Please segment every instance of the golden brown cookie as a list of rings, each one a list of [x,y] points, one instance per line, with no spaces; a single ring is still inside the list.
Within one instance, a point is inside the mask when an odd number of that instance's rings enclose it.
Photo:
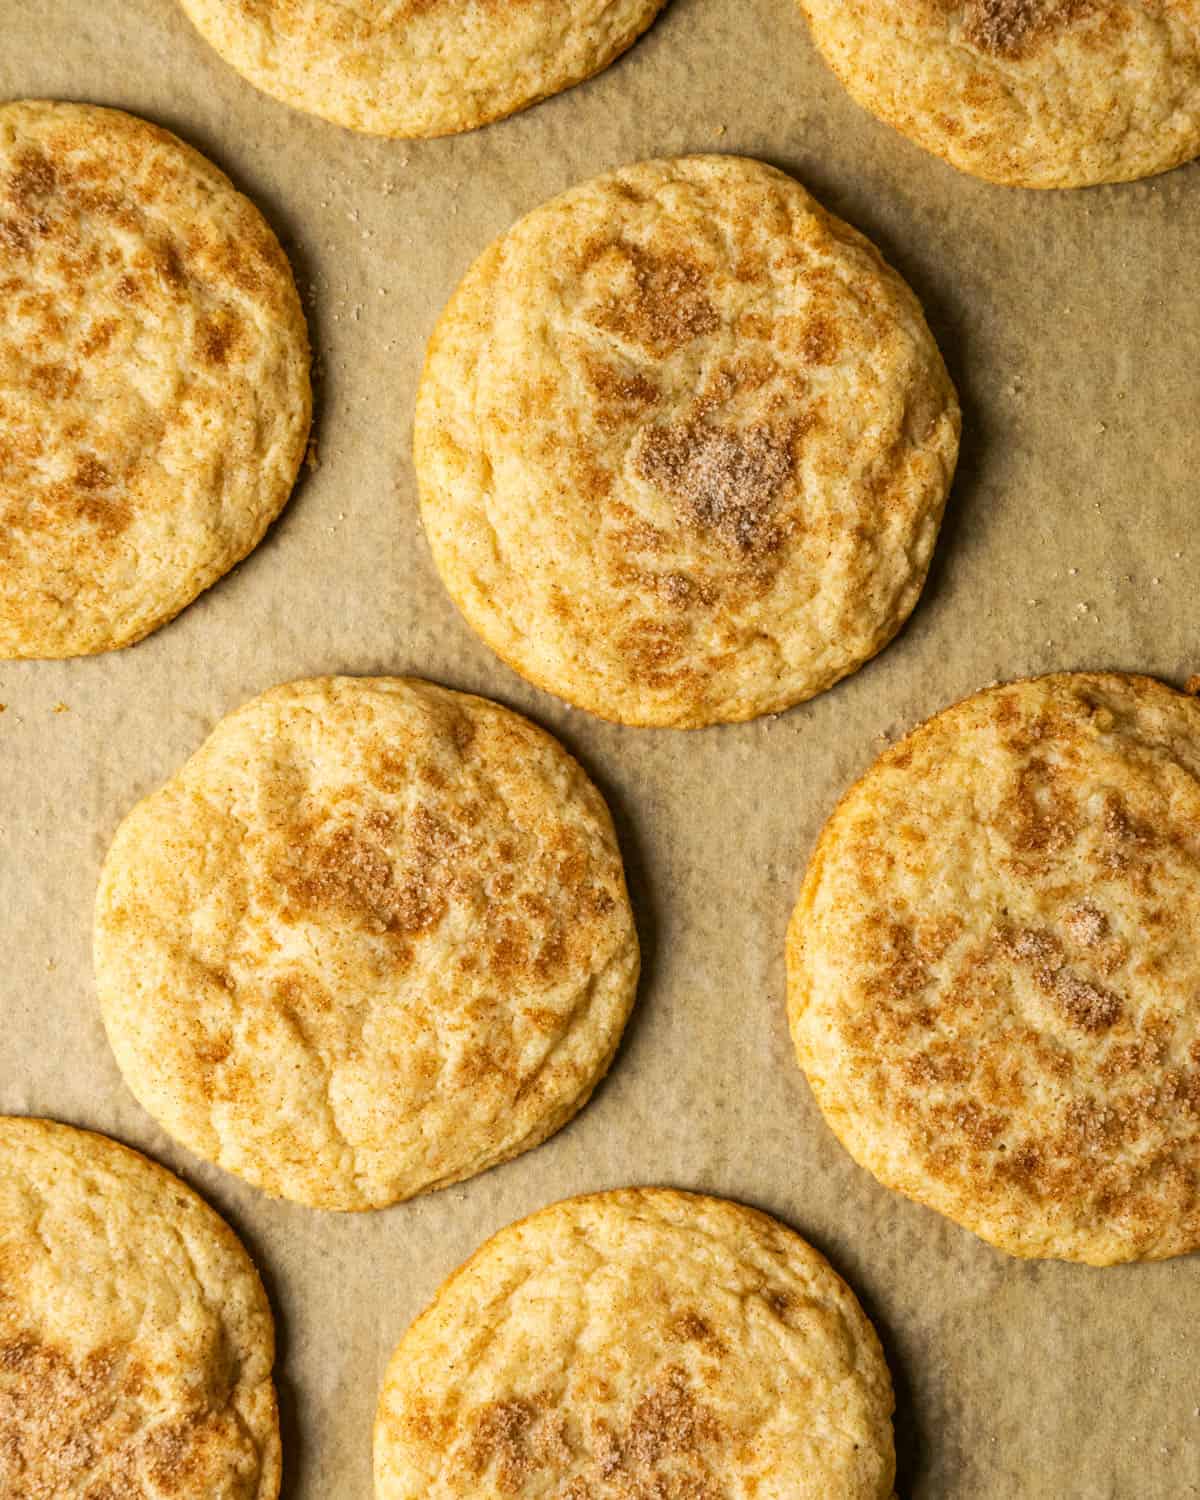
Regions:
[[[438,571],[467,620],[491,648],[531,681],[599,715],[630,724],[688,727],[776,712],[829,687],[883,647],[910,614],[925,578],[957,455],[960,408],[915,296],[860,235],[822,210],[797,182],[759,162],[727,157],[695,157],[630,166],[573,189],[522,219],[475,263],[443,314],[431,344],[417,405],[415,447],[423,520]]]
[[[275,1342],[271,1314],[258,1275],[235,1235],[207,1205],[165,1169],[109,1139],[42,1119],[0,1117],[0,1492],[10,1500],[160,1500],[275,1500],[280,1487],[280,1446],[272,1368]]]
[[[212,164],[164,130],[115,110],[48,101],[0,104],[0,621],[0,658],[76,656],[131,644],[174,616],[252,550],[286,502],[305,450],[310,418],[309,353],[304,319],[286,256],[260,214]]]
[[[398,1345],[385,1378],[375,1428],[375,1500],[496,1500],[517,1495],[575,1500],[710,1500],[756,1495],[801,1500],[887,1500],[894,1478],[891,1383],[878,1339],[853,1295],[822,1257],[794,1233],[765,1215],[727,1201],[671,1191],[631,1189],[571,1199],[499,1232],[450,1278]]]
[[[821,53],[857,102],[953,166],[997,183],[1034,188],[1067,188],[1139,178],[1170,169],[1200,154],[1200,0],[898,0],[799,0]]]
[[[666,0],[384,0],[359,0],[353,5],[327,0],[181,0],[184,9],[203,37],[251,84],[284,103],[358,131],[390,137],[428,137],[470,130],[513,113],[584,80],[604,69],[632,44],[651,23]]]
[[[844,797],[818,841],[788,934],[789,1014],[797,1054],[829,1123],[855,1159],[886,1185],[938,1210],[1009,1253],[1105,1263],[1180,1255],[1200,1248],[1200,701],[1145,677],[1066,673],[989,689],[935,716],[887,751]]]
[[[185,1146],[274,1194],[321,1208],[376,1208],[469,1177],[540,1143],[579,1111],[611,1062],[634,997],[640,958],[619,852],[606,805],[576,763],[549,735],[499,705],[413,680],[324,678],[277,687],[228,716],[166,786],[137,806],[121,824],[105,862],[96,906],[95,957],[103,1021],[126,1082],[141,1103]]]

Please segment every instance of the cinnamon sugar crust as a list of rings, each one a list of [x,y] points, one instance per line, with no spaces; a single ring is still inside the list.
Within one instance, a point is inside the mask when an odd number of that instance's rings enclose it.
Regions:
[[[903,0],[799,0],[818,48],[856,101],[925,148],[961,169],[997,183],[1035,188],[1075,187],[1130,180],[1165,171],[1200,154],[1200,0]]]
[[[171,618],[254,548],[289,496],[304,452],[311,410],[308,333],[284,252],[259,213],[214,166],[167,132],[116,110],[47,101],[0,104],[0,529],[0,658],[75,656],[130,644]]]
[[[162,1167],[102,1136],[35,1118],[0,1117],[0,1493],[19,1500],[275,1500],[280,1488],[280,1444],[272,1371],[274,1337],[270,1311],[255,1269],[231,1230],[199,1198]]]
[[[888,1500],[894,1480],[891,1383],[877,1338],[850,1290],[810,1246],[775,1220],[727,1201],[663,1190],[630,1189],[567,1200],[499,1232],[454,1274],[400,1342],[385,1377],[375,1429],[375,1500],[505,1500],[516,1495],[553,1500],[728,1500],[732,1496],[787,1495],[790,1500]]]
[[[981,52],[1014,59],[1028,56],[1039,43],[1100,9],[1099,0],[968,0],[962,7],[962,33],[969,43]]]
[[[1200,702],[1150,679],[1112,674],[1063,674],[989,689],[938,715],[887,751],[843,799],[820,837],[788,932],[789,1016],[798,1059],[832,1128],[859,1162],[885,1184],[935,1208],[1011,1254],[1109,1263],[1186,1254],[1200,1247],[1200,965],[1194,936],[1200,921]]]
[[[593,712],[625,723],[688,727],[776,712],[829,687],[887,644],[913,608],[926,574],[956,460],[960,419],[956,396],[914,295],[861,236],[822,210],[797,182],[756,161],[698,156],[627,167],[576,188],[529,214],[476,261],[445,311],[432,340],[416,408],[415,453],[424,524],[438,571],[468,621],[492,649],[533,682]]]
[[[138,1100],[184,1145],[273,1194],[324,1209],[377,1208],[473,1175],[541,1142],[578,1112],[609,1065],[634,998],[638,947],[614,833],[602,799],[574,761],[547,734],[500,706],[413,680],[326,678],[277,687],[226,718],[175,777],[125,818],[106,857],[96,904],[95,958],[102,1017],[121,1070]]]
[[[224,0],[180,0],[199,33],[251,84],[278,100],[351,129],[388,137],[430,137],[470,130],[512,114],[588,78],[607,67],[649,27],[666,0],[399,0]]]

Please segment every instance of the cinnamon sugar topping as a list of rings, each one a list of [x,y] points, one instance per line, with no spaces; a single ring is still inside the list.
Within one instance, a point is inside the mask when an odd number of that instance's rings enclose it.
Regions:
[[[645,436],[636,465],[641,476],[672,494],[682,518],[690,524],[714,533],[730,549],[746,553],[763,550],[771,535],[768,523],[775,498],[790,478],[795,464],[789,446],[765,426],[755,426],[741,433],[700,424],[688,423],[650,429]]]
[[[1054,27],[1064,25],[1086,14],[1091,8],[1092,0],[968,0],[964,16],[964,32],[975,46],[1003,57],[1019,56],[1027,42]]]
[[[695,339],[713,333],[722,321],[706,292],[703,272],[693,261],[677,254],[661,254],[625,243],[587,251],[583,266],[602,265],[618,286],[627,285],[592,316],[596,325],[637,343],[661,359]],[[623,262],[624,278],[616,268]]]
[[[1102,942],[1109,932],[1108,918],[1097,908],[1086,902],[1081,902],[1071,907],[1064,918],[1064,924],[1070,937],[1081,947],[1091,948]]]
[[[1086,1031],[1094,1033],[1107,1030],[1120,1018],[1123,1009],[1121,1000],[1109,991],[1082,979],[1068,967],[1060,942],[1048,932],[1028,929],[1002,935],[1000,944],[1011,957],[1030,966],[1034,980],[1041,992],[1054,1001],[1065,1018]]]
[[[681,1366],[673,1365],[637,1400],[622,1431],[600,1418],[592,1424],[593,1457],[583,1459],[585,1469],[565,1491],[569,1497],[619,1496],[621,1500],[657,1500],[667,1495],[685,1500],[718,1500],[718,1492],[709,1481],[703,1453],[719,1441],[722,1432],[708,1405],[697,1399]],[[472,1435],[465,1454],[466,1468],[476,1481],[489,1472],[501,1495],[518,1495],[533,1476],[560,1471],[573,1460],[564,1416],[538,1402],[517,1398],[489,1403],[472,1416]]]

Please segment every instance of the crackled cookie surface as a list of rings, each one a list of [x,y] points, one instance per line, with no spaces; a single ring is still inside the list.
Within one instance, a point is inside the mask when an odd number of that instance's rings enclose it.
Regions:
[[[654,1189],[610,1192],[562,1202],[500,1232],[444,1284],[433,1303],[401,1340],[385,1377],[374,1434],[376,1500],[642,1500],[749,1500],[755,1496],[787,1496],[789,1500],[887,1500],[894,1478],[891,1381],[876,1336],[851,1292],[823,1259],[796,1234],[764,1215],[724,1200]]]
[[[0,1493],[15,1500],[102,1500],[275,1500],[280,1486],[280,1447],[272,1371],[274,1335],[271,1315],[258,1275],[234,1234],[214,1212],[164,1168],[102,1136],[34,1118],[0,1117]]]
[[[854,1157],[883,1183],[939,1210],[1010,1253],[1106,1263],[1183,1254],[1200,1248],[1200,740],[1200,702],[1145,677],[1077,674],[1046,677],[989,689],[941,713],[887,751],[842,800],[818,842],[788,934],[789,1013],[797,1054],[829,1123]]]
[[[251,84],[285,103],[355,130],[392,137],[436,136],[468,130],[510,114],[594,75],[625,51],[651,23],[666,0],[356,0],[180,0],[185,11],[204,38]]]
[[[997,183],[1038,188],[1072,187],[1139,178],[1175,167],[1200,153],[1200,0],[898,0],[799,0],[819,49],[856,101],[930,151],[962,169]]]
[[[0,104],[0,625],[0,657],[67,657],[128,645],[171,618],[252,550],[286,502],[305,450],[310,418],[309,353],[304,319],[286,257],[260,214],[213,165],[167,132],[116,110],[48,101]]]
[[[603,800],[571,757],[548,735],[499,705],[408,679],[341,679],[303,681],[276,688],[226,718],[168,785],[139,804],[121,824],[105,862],[97,902],[94,954],[103,1019],[121,1070],[138,1100],[184,1145],[272,1193],[326,1209],[379,1207],[475,1174],[542,1141],[579,1110],[610,1063],[635,995],[639,951],[615,837]]]
[[[956,458],[960,415],[954,392],[914,295],[861,236],[823,211],[794,180],[753,160],[700,156],[631,166],[578,187],[534,211],[493,244],[468,273],[436,328],[417,404],[415,447],[424,524],[438,570],[466,618],[492,649],[533,682],[595,713],[630,724],[692,726],[775,712],[827,688],[883,647],[911,612],[926,574]]]

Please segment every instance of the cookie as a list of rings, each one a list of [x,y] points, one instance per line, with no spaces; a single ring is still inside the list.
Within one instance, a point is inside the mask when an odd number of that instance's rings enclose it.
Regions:
[[[821,209],[797,182],[761,163],[731,157],[697,157],[632,165],[576,188],[531,213],[483,253],[454,295],[432,339],[417,403],[415,453],[423,520],[437,569],[468,622],[494,651],[532,682],[594,713],[629,724],[689,727],[776,712],[826,689],[882,648],[911,612],[924,582],[955,463],[960,422],[957,398],[914,295],[865,239]]]
[[[69,657],[128,645],[165,623],[251,551],[286,502],[305,451],[310,417],[309,354],[304,317],[285,255],[261,215],[212,164],[164,130],[118,111],[69,103],[33,101],[0,105],[0,582],[0,658]]]
[[[352,7],[320,0],[181,0],[184,10],[206,41],[247,81],[275,99],[348,128],[388,137],[432,137],[470,130],[513,113],[584,80],[606,68],[648,28],[666,0],[398,0],[361,0]]]
[[[178,773],[124,819],[105,861],[96,905],[95,960],[102,1017],[120,1069],[136,1098],[181,1144],[270,1193],[317,1207],[347,1210],[378,1207],[467,1178],[540,1143],[579,1111],[610,1064],[634,998],[640,956],[619,851],[604,801],[571,757],[548,735],[499,705],[412,680],[325,678],[277,687],[226,718]]]
[[[1200,794],[1200,702],[1145,677],[1066,673],[989,689],[937,715],[887,751],[846,795],[819,838],[788,933],[789,1015],[797,1055],[827,1120],[854,1158],[886,1185],[938,1210],[1010,1254],[1106,1263],[1180,1255],[1200,1248]]]
[[[167,1170],[105,1137],[38,1118],[0,1118],[0,1492],[14,1500],[171,1496],[173,1500],[275,1500],[280,1488],[280,1444],[272,1368],[275,1341],[271,1314],[257,1272],[224,1221]]]
[[[1066,188],[1136,179],[1167,170],[1200,155],[1200,0],[897,0],[799,0],[819,49],[854,100],[929,151],[962,170],[996,183],[1033,188]]]
[[[571,1500],[632,1500],[636,1497],[786,1496],[790,1500],[887,1500],[894,1478],[891,1383],[878,1339],[853,1295],[824,1259],[797,1235],[763,1214],[726,1201],[671,1191],[631,1189],[571,1199],[499,1232],[450,1278],[398,1345],[385,1377],[375,1428],[375,1500],[496,1500],[517,1494]]]

